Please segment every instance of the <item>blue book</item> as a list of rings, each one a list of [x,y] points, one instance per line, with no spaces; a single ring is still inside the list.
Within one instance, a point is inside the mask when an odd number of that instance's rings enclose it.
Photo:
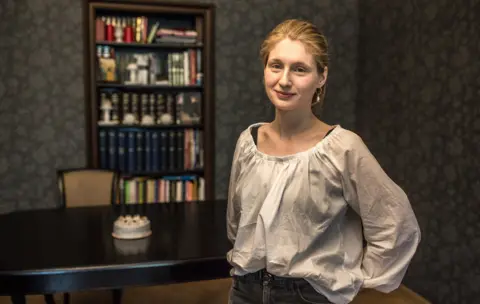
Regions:
[[[152,165],[152,161],[151,157],[152,157],[151,151],[152,147],[151,136],[152,131],[151,130],[147,130],[144,134],[145,144],[144,148],[145,160],[144,170],[147,172],[149,172],[153,171]]]
[[[120,130],[118,133],[118,168],[121,172],[125,172],[127,168],[127,164],[126,159],[127,161],[126,152],[126,145],[125,132]]]
[[[128,156],[127,154],[128,162],[128,172],[134,172],[135,170],[135,144],[135,132],[131,131],[127,131],[128,141],[127,145],[128,147]]]
[[[108,138],[109,162],[108,161],[109,165],[108,164],[109,169],[113,170],[117,169],[117,155],[116,134],[115,130],[109,130],[108,133]]]
[[[156,172],[160,170],[159,161],[159,156],[160,158],[159,151],[159,136],[158,131],[154,130],[152,131],[151,132],[151,155],[152,167],[152,171]]]
[[[100,130],[99,133],[99,142],[100,162],[100,168],[105,169],[109,168],[108,167],[107,158],[108,151],[107,153],[108,148],[107,141],[107,132],[104,130]]]

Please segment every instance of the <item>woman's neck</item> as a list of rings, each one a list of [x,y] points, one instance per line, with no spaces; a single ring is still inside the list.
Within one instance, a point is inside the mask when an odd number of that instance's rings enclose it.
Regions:
[[[281,138],[289,138],[309,130],[312,126],[318,122],[318,120],[315,116],[312,111],[282,111],[276,110],[275,119],[272,121],[271,126],[273,130],[277,132]]]

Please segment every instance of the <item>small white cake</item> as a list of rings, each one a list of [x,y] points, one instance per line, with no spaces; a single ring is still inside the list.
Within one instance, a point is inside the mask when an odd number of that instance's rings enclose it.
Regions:
[[[147,217],[143,216],[136,215],[132,216],[130,214],[125,216],[121,216],[114,222],[112,236],[119,239],[137,239],[146,237],[152,234],[151,229],[150,222]]]

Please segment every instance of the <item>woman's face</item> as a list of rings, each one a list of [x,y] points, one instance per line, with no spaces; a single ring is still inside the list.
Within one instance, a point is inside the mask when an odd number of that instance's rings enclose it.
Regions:
[[[313,55],[307,52],[303,44],[299,41],[293,41],[287,38],[277,43],[271,51],[266,65],[264,71],[264,77],[265,87],[268,97],[277,109],[287,111],[302,108],[310,109],[314,92],[323,85],[326,78],[326,69],[323,75],[318,73]]]

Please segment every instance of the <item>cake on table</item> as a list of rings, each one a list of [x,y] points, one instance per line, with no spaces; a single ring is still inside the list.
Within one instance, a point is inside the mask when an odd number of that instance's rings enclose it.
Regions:
[[[128,215],[124,216],[122,215],[114,222],[112,236],[119,239],[136,239],[143,238],[148,236],[152,233],[149,219],[147,217],[138,215]]]

